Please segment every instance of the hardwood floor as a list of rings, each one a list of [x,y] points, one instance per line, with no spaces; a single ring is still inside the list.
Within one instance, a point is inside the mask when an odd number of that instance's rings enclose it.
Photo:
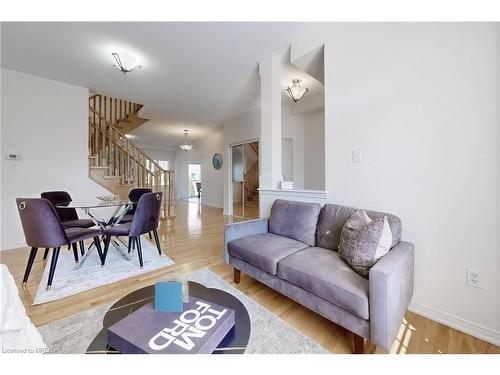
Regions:
[[[223,216],[220,209],[183,201],[176,201],[176,218],[161,221],[159,232],[163,250],[176,264],[167,268],[151,272],[60,300],[36,306],[31,305],[44,268],[42,261],[43,251],[39,251],[27,286],[23,290],[21,283],[28,254],[28,248],[4,251],[0,252],[0,261],[8,266],[18,285],[20,295],[28,313],[35,325],[42,325],[115,300],[139,288],[153,283],[167,273],[172,272],[188,273],[203,267],[207,267],[261,305],[334,353],[351,353],[353,340],[350,332],[289,299],[242,273],[239,285],[233,284],[233,268],[223,262],[223,228],[225,223],[233,221],[231,217]],[[390,353],[493,353],[500,354],[500,348],[408,311]],[[367,342],[364,349],[368,353],[385,353],[385,351]]]
[[[243,210],[243,202],[239,201],[241,202],[234,202],[233,205],[233,215],[238,218],[242,218],[244,216],[246,220],[257,218],[259,217],[259,206],[258,202],[246,201],[245,200],[244,206],[245,204],[244,211]]]

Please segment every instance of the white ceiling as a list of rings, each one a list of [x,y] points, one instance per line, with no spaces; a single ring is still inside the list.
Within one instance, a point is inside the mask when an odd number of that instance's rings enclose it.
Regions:
[[[174,148],[182,141],[184,129],[189,129],[194,142],[220,129],[221,121],[253,108],[258,101],[259,83],[257,64],[258,59],[272,51],[278,51],[285,48],[296,38],[322,29],[326,25],[321,23],[144,23],[107,22],[103,23],[36,23],[32,22],[2,24],[2,67],[87,87],[92,91],[137,102],[146,105],[140,114],[151,120],[133,132],[138,141]],[[124,75],[114,68],[111,52],[124,51],[134,57],[143,69]]]

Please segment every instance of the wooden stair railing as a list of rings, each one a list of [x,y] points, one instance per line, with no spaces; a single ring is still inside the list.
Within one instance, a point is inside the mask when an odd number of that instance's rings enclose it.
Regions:
[[[144,106],[141,104],[135,103],[111,97],[98,94],[94,94],[89,99],[89,104],[94,113],[98,113],[111,124],[116,127],[120,121],[125,121],[128,116],[137,116],[139,110]],[[93,118],[94,122],[97,119]]]
[[[257,156],[259,155],[258,144],[259,146],[258,142],[253,142],[249,144],[249,145],[254,152],[255,152]]]
[[[120,185],[128,188],[141,187],[147,187],[155,191],[162,191],[164,196],[163,203],[163,217],[172,217],[173,175],[173,170],[165,170],[150,157],[136,144],[119,131],[110,121],[118,121],[122,116],[126,116],[133,112],[137,113],[139,104],[123,101],[117,106],[107,107],[106,102],[116,103],[121,101],[111,98],[98,102],[100,95],[90,97],[89,114],[89,152],[90,168],[100,168],[106,171],[106,178],[114,178],[118,180]],[[120,114],[119,107],[123,110]],[[102,114],[98,109],[104,111]]]
[[[259,161],[256,161],[253,166],[249,169],[247,173],[244,174],[244,180],[245,196],[247,199],[255,193],[259,185]]]

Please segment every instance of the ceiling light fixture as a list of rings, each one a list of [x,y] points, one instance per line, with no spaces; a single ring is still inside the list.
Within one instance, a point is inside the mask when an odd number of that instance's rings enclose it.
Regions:
[[[188,138],[188,130],[184,130],[184,143],[180,145],[181,150],[186,151],[190,151],[193,147],[192,143],[191,142]]]
[[[130,68],[126,68],[125,65],[120,57],[118,53],[114,52],[113,51],[112,55],[117,63],[112,66],[114,66],[124,74],[131,72],[136,69],[141,69],[141,65],[136,65]]]
[[[302,99],[305,95],[305,94],[309,92],[309,88],[305,88],[300,86],[301,80],[299,79],[292,79],[292,87],[288,86],[286,90],[286,92],[289,98],[295,103],[296,103]]]

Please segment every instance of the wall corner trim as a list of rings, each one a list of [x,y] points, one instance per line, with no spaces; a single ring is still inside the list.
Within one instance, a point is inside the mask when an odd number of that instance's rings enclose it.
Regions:
[[[425,317],[447,326],[465,333],[477,338],[485,341],[497,346],[500,346],[500,332],[498,332],[472,322],[463,319],[417,302],[412,302],[408,308],[408,310],[414,313]]]

